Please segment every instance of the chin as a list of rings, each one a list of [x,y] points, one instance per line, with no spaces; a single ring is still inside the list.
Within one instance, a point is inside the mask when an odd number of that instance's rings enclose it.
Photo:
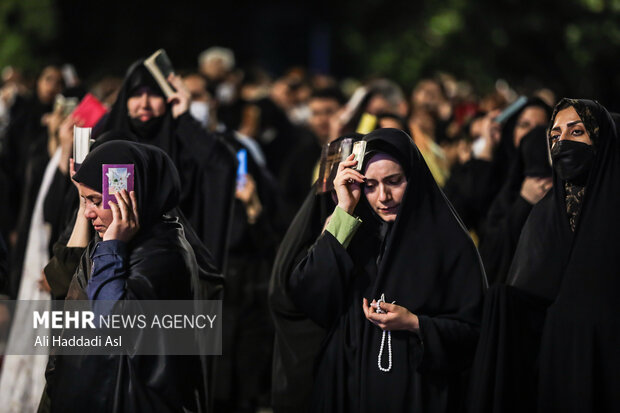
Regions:
[[[396,220],[397,214],[395,214],[389,213],[391,214],[378,213],[379,216],[383,221],[388,222],[393,222]]]

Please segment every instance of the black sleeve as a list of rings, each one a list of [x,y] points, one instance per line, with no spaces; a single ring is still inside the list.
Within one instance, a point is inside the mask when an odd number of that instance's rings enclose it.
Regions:
[[[355,265],[348,252],[332,234],[325,231],[310,249],[306,256],[294,270],[289,280],[289,285],[292,299],[296,306],[322,327],[328,328],[332,326],[341,314],[347,310],[346,290]]]
[[[180,141],[181,148],[179,160],[175,159],[182,183],[182,191],[180,207],[201,240],[211,253],[219,269],[224,268],[229,241],[229,234],[235,189],[235,183],[237,164],[236,155],[221,137],[215,134],[208,133],[200,128],[198,124],[188,113],[181,116],[178,121],[176,133]]]
[[[463,165],[455,170],[443,189],[445,194],[452,204],[468,229],[478,229],[480,223],[485,217],[492,202],[502,183],[498,179],[493,162],[476,159],[472,159]]]
[[[438,314],[418,314],[419,322],[419,330],[418,334],[422,342],[423,354],[417,369],[420,373],[442,374],[460,372],[469,367],[472,361],[479,335],[484,289],[480,284],[479,276],[461,276],[451,281],[446,281],[451,287],[445,286],[443,301],[451,304]],[[473,246],[466,249],[445,264],[451,267],[450,273],[458,272],[466,275],[482,273],[481,264]]]
[[[74,227],[76,211],[75,210],[73,219],[66,227],[63,232],[53,246],[53,254],[50,260],[44,269],[45,276],[51,289],[52,296],[56,299],[64,299],[67,294],[72,278],[78,267],[82,255],[86,248],[76,247],[66,247]]]
[[[488,220],[480,247],[480,252],[488,279],[489,284],[501,283],[505,282],[522,229],[527,219],[532,208],[532,205],[519,195],[505,215]]]

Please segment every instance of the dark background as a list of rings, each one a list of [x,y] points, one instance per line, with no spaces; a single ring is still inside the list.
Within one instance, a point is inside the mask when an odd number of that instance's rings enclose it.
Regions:
[[[34,73],[45,62],[72,62],[87,81],[93,81],[105,74],[122,75],[131,62],[164,47],[177,68],[194,69],[198,53],[210,46],[217,45],[233,48],[240,68],[258,64],[276,77],[292,65],[303,65],[317,72],[330,73],[341,79],[347,77],[387,76],[399,82],[408,92],[421,77],[444,71],[471,82],[480,94],[492,89],[497,78],[506,79],[517,91],[527,92],[540,87],[549,87],[560,96],[596,98],[613,110],[620,110],[620,0],[554,0],[534,2],[511,0],[455,0],[391,1],[369,0],[322,1],[294,4],[289,1],[275,1],[262,4],[255,1],[206,1],[172,0],[164,1],[0,0],[0,67],[11,64]]]

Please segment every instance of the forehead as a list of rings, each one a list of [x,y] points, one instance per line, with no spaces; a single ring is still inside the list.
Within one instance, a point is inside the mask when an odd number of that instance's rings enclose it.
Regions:
[[[543,108],[536,106],[529,106],[531,107],[526,107],[520,115],[519,118],[521,120],[527,118],[540,117],[544,118],[543,119],[547,117],[547,113],[546,112]]]
[[[566,108],[559,111],[556,116],[554,122],[553,127],[565,125],[567,123],[572,122],[577,120],[581,120],[581,119],[574,107],[570,106]]]
[[[339,106],[339,105],[338,101],[334,98],[324,97],[315,97],[310,99],[309,103],[308,103],[310,107],[317,108],[319,108],[329,106]]]
[[[189,75],[183,79],[187,87],[191,89],[206,89],[206,81],[202,77],[194,75]]]
[[[396,159],[384,153],[380,153],[373,156],[368,162],[365,172],[366,177],[370,179],[380,179],[384,177],[399,173],[404,173],[403,169]]]
[[[139,95],[143,95],[141,94],[146,93],[149,95],[162,97],[161,96],[159,92],[159,91],[154,90],[151,86],[147,85],[141,85],[133,90],[130,94],[131,97]]]
[[[88,197],[92,197],[96,196],[100,197],[103,195],[99,192],[98,192],[91,188],[81,183],[78,183],[78,189],[79,195],[86,198]]]

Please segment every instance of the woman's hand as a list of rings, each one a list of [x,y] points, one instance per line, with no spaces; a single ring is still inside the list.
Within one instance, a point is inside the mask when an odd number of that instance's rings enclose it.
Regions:
[[[138,206],[134,190],[128,194],[126,190],[114,193],[118,204],[113,203],[112,201],[108,201],[112,211],[113,218],[112,222],[105,232],[103,239],[104,241],[111,240],[117,240],[127,242],[131,240],[139,230]]]
[[[189,91],[183,82],[181,78],[173,73],[168,76],[168,82],[177,90],[174,94],[169,97],[167,101],[172,104],[172,115],[174,119],[176,119],[183,114],[189,110],[190,103],[191,99],[191,95]]]
[[[246,209],[247,220],[251,224],[255,224],[262,211],[262,204],[258,195],[256,184],[253,178],[250,174],[246,174],[244,178],[244,183],[242,187],[237,187],[235,195],[236,198],[242,201]]]
[[[549,177],[545,178],[530,177],[526,177],[523,182],[521,188],[520,195],[529,203],[533,205],[537,204],[547,193],[551,189],[553,185],[552,178]]]
[[[414,332],[419,331],[419,318],[404,307],[395,304],[385,303],[386,302],[377,303],[374,299],[369,306],[368,301],[365,297],[363,300],[363,310],[367,319],[382,329],[387,331],[400,330],[406,330]],[[385,313],[377,313],[376,310],[378,306]]]
[[[361,185],[366,179],[361,173],[351,168],[357,165],[357,161],[354,160],[354,155],[352,154],[344,161],[340,162],[336,176],[333,182],[338,200],[337,206],[352,215],[359,200],[361,195]]]

